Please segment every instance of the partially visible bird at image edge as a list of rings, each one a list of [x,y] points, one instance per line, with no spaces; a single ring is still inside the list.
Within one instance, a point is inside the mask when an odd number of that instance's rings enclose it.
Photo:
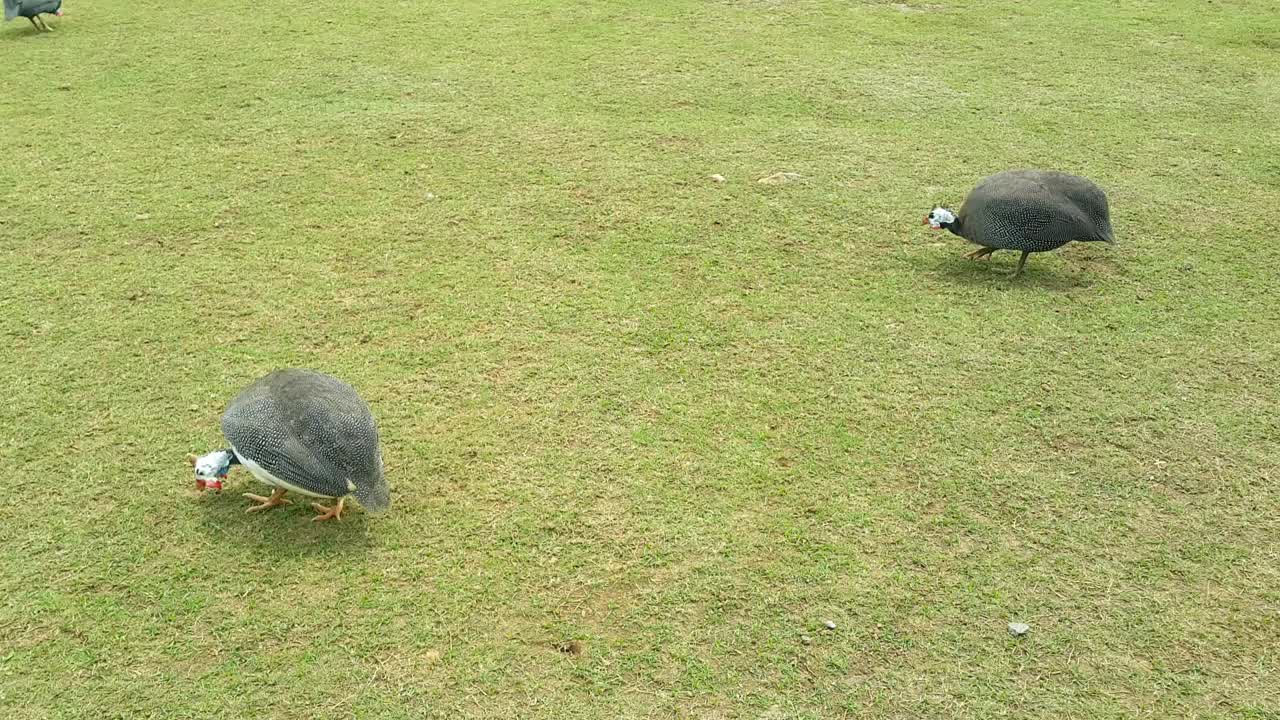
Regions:
[[[28,19],[37,30],[52,31],[43,18],[38,17],[42,14],[51,14],[59,17],[63,16],[62,5],[62,0],[4,0],[5,18],[6,22],[20,16]]]

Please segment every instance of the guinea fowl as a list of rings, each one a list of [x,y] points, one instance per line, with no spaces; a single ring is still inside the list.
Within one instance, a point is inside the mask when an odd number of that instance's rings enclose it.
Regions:
[[[60,17],[64,14],[61,9],[62,0],[4,0],[5,21],[9,21],[19,16],[26,17],[37,30],[53,31],[39,15],[43,14],[52,14]]]
[[[246,512],[256,512],[291,503],[283,497],[290,490],[309,497],[337,499],[333,507],[312,503],[320,514],[312,520],[341,519],[346,497],[353,494],[366,511],[381,512],[388,509],[390,502],[376,426],[369,408],[350,385],[333,377],[308,370],[282,369],[264,376],[243,390],[232,401],[221,418],[222,431],[232,447],[189,458],[195,468],[197,488],[221,489],[221,481],[233,464],[242,464],[257,478],[275,488],[270,497],[244,493],[259,504],[249,507]]]
[[[946,229],[982,247],[965,256],[972,259],[988,256],[1000,249],[1018,250],[1022,253],[1013,276],[1020,275],[1029,253],[1054,250],[1074,240],[1114,242],[1107,198],[1102,189],[1088,179],[1056,171],[1026,170],[1010,170],[992,175],[981,180],[966,198],[958,214],[941,207],[934,208],[922,221],[935,229]]]

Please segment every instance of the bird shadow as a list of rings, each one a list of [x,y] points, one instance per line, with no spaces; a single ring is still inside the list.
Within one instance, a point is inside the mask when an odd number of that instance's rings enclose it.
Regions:
[[[56,37],[58,33],[56,28],[53,32],[42,31],[27,23],[26,28],[20,28],[10,31],[0,32],[0,39],[11,41],[28,40],[33,37]]]
[[[320,555],[358,556],[367,553],[370,548],[368,515],[354,503],[348,502],[341,520],[313,522],[317,514],[310,505],[311,499],[299,496],[293,499],[293,504],[255,513],[245,512],[254,502],[242,497],[242,492],[267,493],[251,483],[232,481],[220,492],[189,490],[201,512],[201,521],[205,530],[221,544],[234,546],[245,551],[268,553],[275,557],[302,557]]]
[[[979,286],[994,286],[1004,289],[1031,289],[1064,292],[1092,286],[1096,279],[1086,272],[1071,269],[1061,262],[1056,265],[1046,262],[1035,264],[1036,254],[1029,257],[1021,275],[1017,277],[1012,276],[1020,253],[1009,251],[988,259],[970,260],[960,255],[950,255],[939,258],[931,256],[913,256],[907,261],[921,271],[956,285]]]

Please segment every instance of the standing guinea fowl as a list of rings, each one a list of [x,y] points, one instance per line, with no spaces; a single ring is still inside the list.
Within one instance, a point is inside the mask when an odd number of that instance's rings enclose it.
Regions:
[[[970,260],[988,256],[1000,249],[1020,250],[1022,254],[1013,276],[1020,275],[1029,253],[1054,250],[1073,240],[1114,242],[1106,194],[1089,179],[1055,171],[1011,170],[992,175],[981,180],[966,198],[958,214],[936,206],[923,221],[935,229],[945,229],[983,247],[966,255]]]
[[[195,468],[197,487],[221,488],[221,480],[233,464],[244,464],[256,478],[276,488],[270,497],[244,494],[259,503],[247,509],[250,513],[289,503],[283,496],[290,490],[311,497],[337,499],[333,507],[312,503],[321,514],[313,520],[341,519],[346,496],[353,494],[366,511],[381,512],[388,509],[390,502],[376,426],[369,407],[349,384],[330,376],[308,370],[286,369],[275,371],[251,384],[233,399],[221,418],[222,431],[232,447],[190,459]]]
[[[52,14],[60,17],[64,14],[61,9],[62,0],[4,0],[5,21],[9,21],[19,16],[26,17],[37,30],[53,31],[39,15],[44,14]]]

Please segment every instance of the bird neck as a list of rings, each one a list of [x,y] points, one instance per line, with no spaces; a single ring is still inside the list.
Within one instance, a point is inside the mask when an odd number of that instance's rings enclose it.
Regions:
[[[963,234],[961,225],[961,221],[958,216],[956,219],[949,223],[942,225],[942,227],[954,234],[963,237]]]

